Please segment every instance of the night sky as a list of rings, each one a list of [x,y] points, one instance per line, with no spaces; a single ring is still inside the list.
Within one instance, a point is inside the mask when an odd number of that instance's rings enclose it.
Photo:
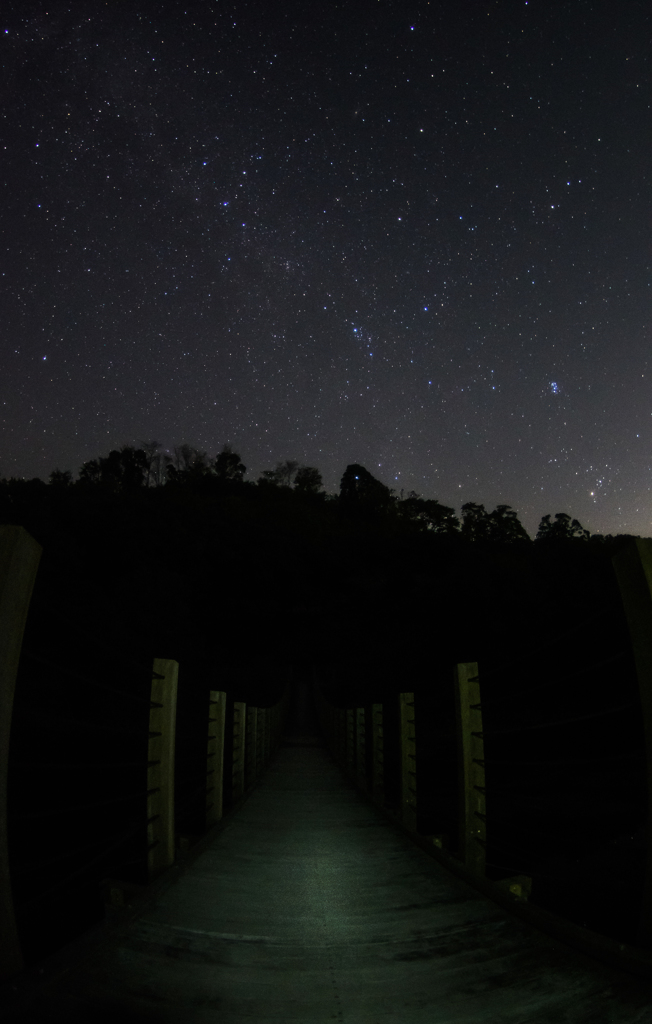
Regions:
[[[2,19],[0,475],[47,478],[54,468],[73,470],[116,447],[156,439],[168,450],[185,442],[213,456],[230,442],[248,467],[247,480],[287,458],[318,467],[333,493],[347,464],[358,461],[385,484],[460,508],[466,502],[512,505],[532,537],[543,514],[565,511],[593,532],[652,535],[650,312],[651,187],[650,70],[652,11],[648,2],[527,2],[311,3],[26,3],[5,2]]]

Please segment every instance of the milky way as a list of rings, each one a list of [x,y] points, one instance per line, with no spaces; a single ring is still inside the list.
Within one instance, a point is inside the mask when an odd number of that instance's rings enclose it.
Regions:
[[[513,506],[532,536],[542,515],[565,510],[593,532],[652,534],[650,475],[652,424],[648,362],[650,283],[650,16],[646,4],[540,3],[450,4],[330,3],[61,4],[5,3],[0,28],[3,49],[0,475],[47,478],[54,467],[72,470],[115,447],[158,439],[167,449],[185,442],[213,455],[228,441],[248,466],[247,480],[288,457],[321,469],[328,490],[335,491],[347,463],[361,463],[386,484],[460,508],[466,501]]]

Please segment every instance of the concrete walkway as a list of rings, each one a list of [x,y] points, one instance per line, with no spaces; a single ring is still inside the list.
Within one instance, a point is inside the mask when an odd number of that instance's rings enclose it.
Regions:
[[[580,1024],[648,1024],[652,1019],[652,985],[605,968],[530,928],[454,877],[400,832],[344,778],[317,736],[309,692],[302,689],[282,747],[246,803],[177,876],[128,924],[115,930],[79,964],[35,990],[29,1006],[0,1016],[6,1022],[28,1021],[43,1024],[233,1024],[247,1021],[262,1024],[341,1022],[348,1024]]]

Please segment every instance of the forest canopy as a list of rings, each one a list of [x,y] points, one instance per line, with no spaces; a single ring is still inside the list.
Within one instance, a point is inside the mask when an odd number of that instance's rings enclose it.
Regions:
[[[331,522],[334,515],[343,521],[400,531],[455,536],[461,541],[506,546],[529,544],[531,539],[511,506],[502,503],[490,511],[482,504],[468,502],[462,505],[459,517],[452,508],[434,499],[422,497],[414,491],[398,493],[378,480],[362,465],[353,462],[344,469],[338,494],[326,494],[319,469],[291,460],[279,461],[274,468],[263,471],[255,482],[244,480],[247,470],[239,455],[227,444],[213,458],[186,443],[174,448],[171,455],[161,450],[161,444],[154,440],[139,447],[125,446],[82,464],[76,481],[70,471],[52,470],[48,486],[41,480],[0,479],[0,515],[5,522],[10,520],[12,508],[27,489],[36,503],[44,488],[58,492],[93,492],[97,495],[127,495],[146,489],[162,489],[179,498],[184,494],[214,498],[236,495],[243,501],[260,508],[280,498],[298,503],[311,502],[314,513],[320,505]],[[564,512],[542,516],[535,540],[542,542],[578,541],[600,543],[615,540],[612,536],[592,535],[574,518]]]

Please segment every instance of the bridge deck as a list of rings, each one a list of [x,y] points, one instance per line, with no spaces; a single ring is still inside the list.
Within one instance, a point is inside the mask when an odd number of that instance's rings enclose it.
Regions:
[[[630,1024],[652,1021],[652,985],[607,969],[521,923],[452,875],[396,828],[344,778],[316,736],[309,695],[304,689],[282,746],[256,789],[235,815],[129,924],[114,930],[81,962],[75,961],[62,975],[35,988],[28,1007],[2,1017],[6,1022],[153,1024],[214,1024],[340,1021],[349,1024],[526,1024],[573,1022]]]

